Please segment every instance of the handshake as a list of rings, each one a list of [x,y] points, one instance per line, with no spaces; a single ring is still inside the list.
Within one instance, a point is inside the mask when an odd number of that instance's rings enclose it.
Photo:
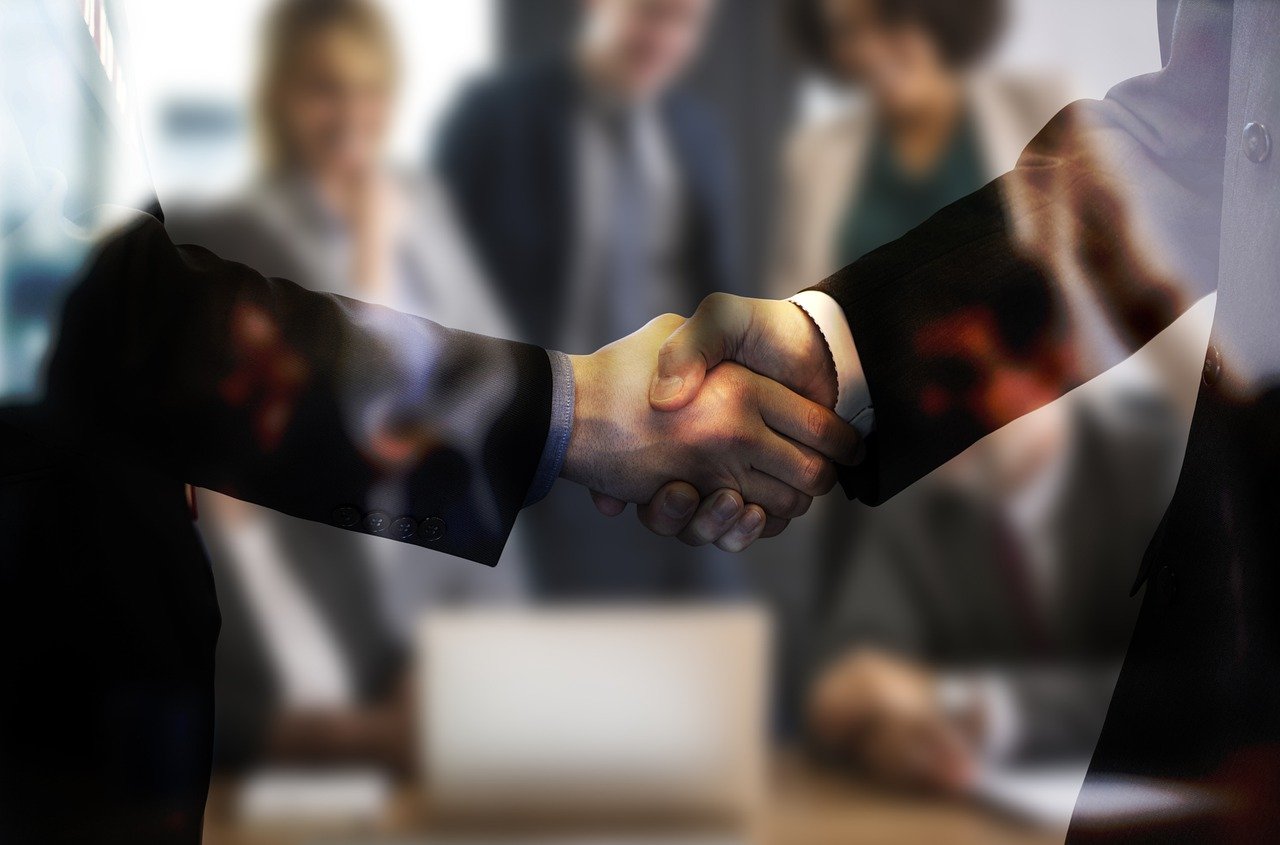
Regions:
[[[672,314],[658,317],[633,334],[588,355],[571,357],[576,393],[573,428],[561,476],[589,487],[600,511],[615,516],[630,502],[638,503],[638,517],[651,531],[695,545],[713,543],[728,551],[740,551],[759,538],[775,535],[808,509],[813,497],[827,493],[836,481],[835,464],[854,464],[860,447],[858,433],[834,413],[838,389],[834,362],[820,329],[800,307],[792,302],[750,299],[718,294],[707,297],[690,320]]]

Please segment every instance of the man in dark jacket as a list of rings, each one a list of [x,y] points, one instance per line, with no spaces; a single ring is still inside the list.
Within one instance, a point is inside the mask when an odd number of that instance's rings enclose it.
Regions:
[[[566,52],[501,70],[467,87],[444,120],[434,157],[472,242],[525,341],[575,350],[594,348],[665,310],[689,314],[701,298],[715,291],[741,292],[733,215],[733,179],[726,140],[711,112],[678,84],[695,56],[715,5],[713,0],[606,1],[584,5],[578,38]]]
[[[583,357],[475,335],[343,297],[317,294],[170,240],[158,214],[132,212],[99,244],[83,235],[103,216],[93,211],[98,172],[82,160],[85,148],[109,165],[130,146],[127,91],[114,47],[112,5],[20,1],[0,15],[0,172],[17,190],[0,193],[4,374],[0,395],[0,842],[191,843],[199,840],[211,755],[213,657],[220,619],[209,566],[195,527],[195,486],[211,488],[301,518],[495,564],[520,509],[543,496],[559,475],[635,501],[648,501],[671,479],[684,478],[705,494],[732,487],[739,505],[720,542],[737,548],[764,531],[766,515],[792,517],[835,481],[830,463],[854,438],[833,414],[742,368],[722,368],[720,399],[680,419],[650,411],[644,398],[658,345],[680,318],[660,318],[628,339]],[[677,517],[710,518],[686,485]]]
[[[865,460],[842,478],[848,493],[874,505],[892,496],[990,431],[1064,393],[1147,341],[1198,299],[1217,288],[1217,309],[1179,484],[1134,579],[1133,593],[1146,586],[1139,617],[1073,822],[1072,841],[1116,835],[1127,841],[1273,841],[1280,836],[1280,588],[1276,479],[1280,471],[1280,282],[1280,166],[1274,146],[1280,123],[1280,5],[1266,0],[1185,0],[1160,6],[1166,64],[1160,72],[1121,83],[1102,101],[1077,103],[1064,110],[1033,141],[1015,170],[788,303],[715,298],[665,348],[651,398],[658,407],[677,407],[695,392],[704,367],[728,355],[835,405],[867,433]],[[1145,792],[1148,811],[1119,823],[1107,810],[1144,791],[1131,778],[1151,779],[1159,789]],[[806,319],[797,304],[821,327],[828,343],[799,344],[793,331]]]
[[[592,349],[664,311],[688,315],[703,297],[718,290],[743,292],[737,265],[733,181],[726,141],[710,111],[680,87],[680,78],[696,56],[716,4],[713,0],[605,0],[583,4],[576,38],[563,53],[495,72],[466,89],[443,124],[434,160],[472,242],[522,341],[571,350]],[[581,520],[591,506],[576,490],[557,490],[525,520],[533,585],[541,594],[556,597],[641,597],[737,593],[744,586],[736,563],[711,551],[671,548],[632,525],[616,526]],[[599,548],[621,531],[622,540],[610,543],[611,567],[598,567]],[[563,524],[578,523],[586,534],[564,543]]]

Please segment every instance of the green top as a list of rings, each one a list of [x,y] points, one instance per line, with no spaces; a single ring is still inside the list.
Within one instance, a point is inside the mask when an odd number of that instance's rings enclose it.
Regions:
[[[952,140],[932,170],[920,177],[903,171],[885,131],[877,131],[864,168],[861,191],[849,199],[837,235],[837,257],[839,266],[844,266],[882,245],[898,238],[947,205],[981,188],[986,182],[976,129],[968,115],[960,123]]]

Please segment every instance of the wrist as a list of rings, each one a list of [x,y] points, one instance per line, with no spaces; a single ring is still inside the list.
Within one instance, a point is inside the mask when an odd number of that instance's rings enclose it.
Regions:
[[[575,400],[575,381],[572,366],[568,356],[559,351],[547,350],[552,382],[550,416],[547,435],[534,477],[522,506],[526,507],[539,501],[549,493],[557,479],[562,476],[569,438],[572,432]]]
[[[597,451],[593,444],[595,434],[587,418],[593,415],[597,402],[597,363],[592,355],[567,355],[573,375],[573,416],[560,477],[596,489],[593,483],[598,472],[594,465]]]

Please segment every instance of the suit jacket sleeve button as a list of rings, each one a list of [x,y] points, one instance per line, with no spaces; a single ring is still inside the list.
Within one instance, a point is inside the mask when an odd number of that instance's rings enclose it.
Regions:
[[[386,513],[375,511],[366,515],[364,521],[364,527],[369,533],[376,534],[382,534],[387,530],[391,523],[391,519]]]
[[[446,524],[444,520],[438,517],[430,517],[423,520],[420,527],[420,531],[422,540],[429,543],[437,542],[442,539],[446,532]]]
[[[332,524],[339,527],[348,529],[353,528],[359,524],[361,519],[361,512],[356,508],[349,506],[340,506],[334,510],[331,516]]]
[[[1264,124],[1257,122],[1250,122],[1245,125],[1242,136],[1243,149],[1247,158],[1254,163],[1262,163],[1268,159],[1271,151],[1271,140],[1269,131]]]
[[[391,538],[402,541],[407,541],[412,539],[415,535],[417,531],[417,526],[415,521],[409,517],[400,517],[391,523],[390,529],[388,534]]]

